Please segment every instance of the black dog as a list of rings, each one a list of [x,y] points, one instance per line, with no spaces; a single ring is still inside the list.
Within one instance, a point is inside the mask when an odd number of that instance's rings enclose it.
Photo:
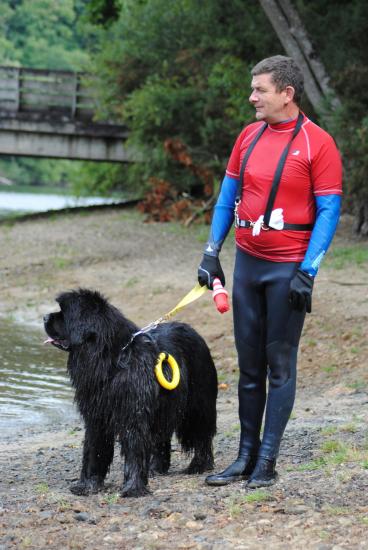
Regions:
[[[61,294],[57,299],[61,310],[45,316],[44,323],[49,343],[69,353],[68,369],[75,392],[75,399],[85,423],[85,435],[82,467],[80,481],[71,487],[72,492],[79,495],[88,495],[102,489],[105,477],[113,458],[115,439],[120,440],[121,452],[125,459],[122,496],[140,496],[147,493],[148,473],[166,473],[170,465],[171,438],[174,431],[184,451],[195,453],[186,472],[190,474],[200,473],[213,468],[212,441],[216,431],[217,376],[215,367],[206,343],[191,327],[183,323],[172,322],[160,325],[149,333],[138,335],[129,343],[133,334],[139,329],[97,292],[84,289]],[[160,351],[171,354],[178,363],[180,371],[180,382],[176,389],[170,390],[164,389],[157,381],[154,370]],[[170,369],[164,364],[164,373],[170,381]]]

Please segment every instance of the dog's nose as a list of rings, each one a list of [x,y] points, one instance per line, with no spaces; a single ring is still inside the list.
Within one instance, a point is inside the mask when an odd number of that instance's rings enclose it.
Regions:
[[[50,318],[50,314],[47,314],[43,316],[43,320],[45,324],[46,323],[48,322]]]

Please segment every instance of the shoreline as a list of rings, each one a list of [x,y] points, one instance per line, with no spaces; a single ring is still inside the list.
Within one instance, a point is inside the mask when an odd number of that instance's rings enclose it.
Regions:
[[[90,497],[74,497],[67,487],[78,477],[81,463],[83,432],[81,423],[67,422],[56,425],[50,430],[35,430],[0,443],[2,471],[0,507],[0,546],[5,549],[36,548],[168,550],[173,548],[209,550],[264,550],[265,546],[276,550],[365,548],[368,534],[368,451],[366,440],[368,389],[368,344],[365,333],[368,301],[363,298],[361,286],[336,284],[331,281],[358,283],[366,280],[366,266],[350,261],[343,271],[327,266],[323,268],[314,289],[313,314],[307,318],[300,347],[297,400],[284,437],[278,463],[279,481],[272,488],[252,492],[241,482],[218,488],[205,486],[203,475],[188,476],[182,473],[189,460],[173,441],[172,464],[169,475],[152,478],[149,483],[152,494],[145,498],[125,499],[118,496],[123,474],[118,450],[104,491]],[[42,315],[55,308],[54,296],[63,290],[80,286],[99,289],[129,318],[141,326],[173,308],[194,285],[207,228],[194,227],[186,230],[175,224],[145,224],[142,217],[133,210],[112,210],[46,219],[1,226],[0,299],[3,319],[21,318],[23,323],[36,323],[40,329]],[[174,318],[190,323],[208,342],[217,367],[220,385],[218,404],[218,432],[214,442],[216,470],[223,469],[236,456],[239,433],[237,413],[237,364],[232,333],[232,312],[219,316],[208,293]],[[230,236],[221,253],[230,292],[234,251]],[[350,246],[348,232],[343,228],[334,245],[342,250]]]

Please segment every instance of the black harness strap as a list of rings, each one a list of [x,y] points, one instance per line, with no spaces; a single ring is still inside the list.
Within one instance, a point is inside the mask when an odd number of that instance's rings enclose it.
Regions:
[[[249,146],[248,150],[246,152],[242,162],[239,178],[237,189],[236,201],[235,202],[237,205],[241,201],[243,184],[244,174],[247,162],[257,143],[262,135],[268,126],[266,122],[257,134],[254,139]]]
[[[284,223],[283,229],[291,230],[308,231],[312,230],[314,225],[310,224],[296,224]],[[237,227],[244,228],[249,228],[253,227],[254,224],[255,223],[249,220],[238,219]],[[266,229],[269,229],[274,230],[272,229],[274,228],[270,227]]]
[[[264,217],[264,225],[268,227],[269,222],[280,181],[281,177],[285,164],[287,155],[289,151],[292,142],[300,131],[303,121],[303,114],[299,113],[296,125],[291,138],[284,150],[279,160],[274,177],[272,184],[271,190],[267,202],[266,209]],[[284,226],[285,229],[285,223]]]
[[[280,158],[276,169],[266,207],[263,223],[265,227],[269,228],[268,224],[269,224],[271,214],[283,171],[288,153],[292,142],[300,131],[304,117],[302,113],[299,113],[296,125],[290,140],[286,146]],[[264,124],[250,145],[243,159],[241,167],[237,191],[236,202],[236,209],[241,200],[243,184],[244,174],[247,162],[255,146],[264,132],[268,125]],[[313,228],[313,224],[292,224],[284,223],[284,229],[308,231]],[[245,228],[252,227],[252,222],[247,220],[240,220],[236,213],[236,226]]]

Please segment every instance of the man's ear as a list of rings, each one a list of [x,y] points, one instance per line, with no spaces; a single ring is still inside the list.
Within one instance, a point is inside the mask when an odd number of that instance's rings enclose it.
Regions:
[[[293,86],[287,86],[284,91],[285,91],[285,104],[287,104],[294,100],[295,90]]]

